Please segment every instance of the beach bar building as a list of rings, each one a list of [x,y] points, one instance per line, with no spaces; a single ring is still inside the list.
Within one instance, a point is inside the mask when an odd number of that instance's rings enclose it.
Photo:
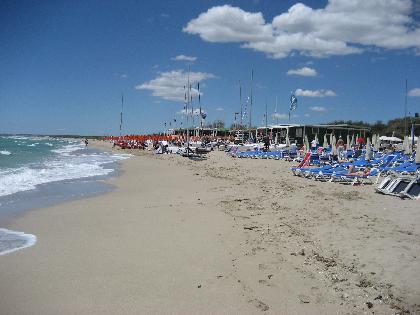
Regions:
[[[277,144],[286,144],[286,137],[288,137],[291,144],[292,143],[303,144],[305,135],[307,136],[310,141],[316,138],[319,139],[323,139],[324,135],[327,135],[328,140],[330,135],[334,135],[337,139],[341,136],[345,140],[348,134],[350,136],[367,138],[371,136],[371,132],[370,128],[360,126],[356,126],[344,124],[336,124],[338,125],[328,124],[305,125],[299,124],[284,124],[282,125],[273,125],[265,127],[258,127],[255,131],[256,139],[260,141],[265,135],[269,136],[272,141]]]

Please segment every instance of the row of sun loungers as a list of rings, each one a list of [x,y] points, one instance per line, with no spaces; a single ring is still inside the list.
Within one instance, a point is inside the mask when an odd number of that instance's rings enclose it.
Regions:
[[[417,175],[420,169],[420,165],[415,163],[413,158],[408,157],[400,153],[388,154],[369,161],[362,157],[350,162],[338,163],[326,165],[319,167],[315,167],[307,166],[290,168],[294,175],[310,178],[315,180],[350,183],[353,185],[357,184],[374,183],[373,179],[377,178],[375,182],[379,182],[380,176],[385,176],[390,174],[415,177]]]
[[[290,169],[294,175],[318,181],[331,182],[337,182],[354,185],[358,185],[371,184],[381,182],[375,190],[379,193],[397,196],[404,198],[419,199],[420,187],[420,164],[415,162],[415,153],[411,156],[404,155],[402,152],[385,153],[375,152],[372,159],[366,160],[364,152],[346,151],[345,156],[350,160],[343,162],[333,161],[330,151],[318,152],[307,152],[304,157],[299,157],[297,150],[289,150],[285,149],[269,152],[265,152],[262,150],[252,150],[241,147],[233,147],[227,153],[233,157],[239,158],[287,160],[300,161],[299,165]]]

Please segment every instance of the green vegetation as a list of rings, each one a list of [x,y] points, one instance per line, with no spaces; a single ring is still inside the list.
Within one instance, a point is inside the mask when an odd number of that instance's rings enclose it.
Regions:
[[[372,132],[381,135],[392,136],[393,132],[395,136],[402,138],[404,136],[405,122],[405,118],[397,118],[390,120],[386,123],[379,120],[372,124],[367,122],[362,121],[342,120],[336,120],[327,124],[347,124],[353,126],[360,126],[367,127],[371,128]],[[414,117],[407,117],[407,124],[408,134],[410,134],[412,124],[420,124],[420,118],[417,112]],[[418,125],[415,130],[419,130],[420,128]],[[418,134],[418,132],[415,133]]]

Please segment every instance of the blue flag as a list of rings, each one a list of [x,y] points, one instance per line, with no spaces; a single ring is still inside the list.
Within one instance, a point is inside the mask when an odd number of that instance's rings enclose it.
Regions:
[[[297,107],[297,99],[293,92],[291,93],[290,102],[290,111],[295,110]]]

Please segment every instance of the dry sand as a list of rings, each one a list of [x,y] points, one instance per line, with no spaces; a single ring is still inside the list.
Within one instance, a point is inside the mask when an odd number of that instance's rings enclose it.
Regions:
[[[212,152],[206,161],[193,161],[177,156],[155,156],[136,150],[136,155],[123,162],[121,176],[108,180],[116,189],[106,195],[74,201],[43,209],[36,209],[15,220],[8,228],[38,235],[36,246],[0,257],[0,314],[302,314],[387,314],[420,313],[420,207],[418,202],[375,194],[372,186],[355,187],[341,184],[316,182],[293,176],[289,170],[291,164],[283,161],[231,159],[221,152]]]

